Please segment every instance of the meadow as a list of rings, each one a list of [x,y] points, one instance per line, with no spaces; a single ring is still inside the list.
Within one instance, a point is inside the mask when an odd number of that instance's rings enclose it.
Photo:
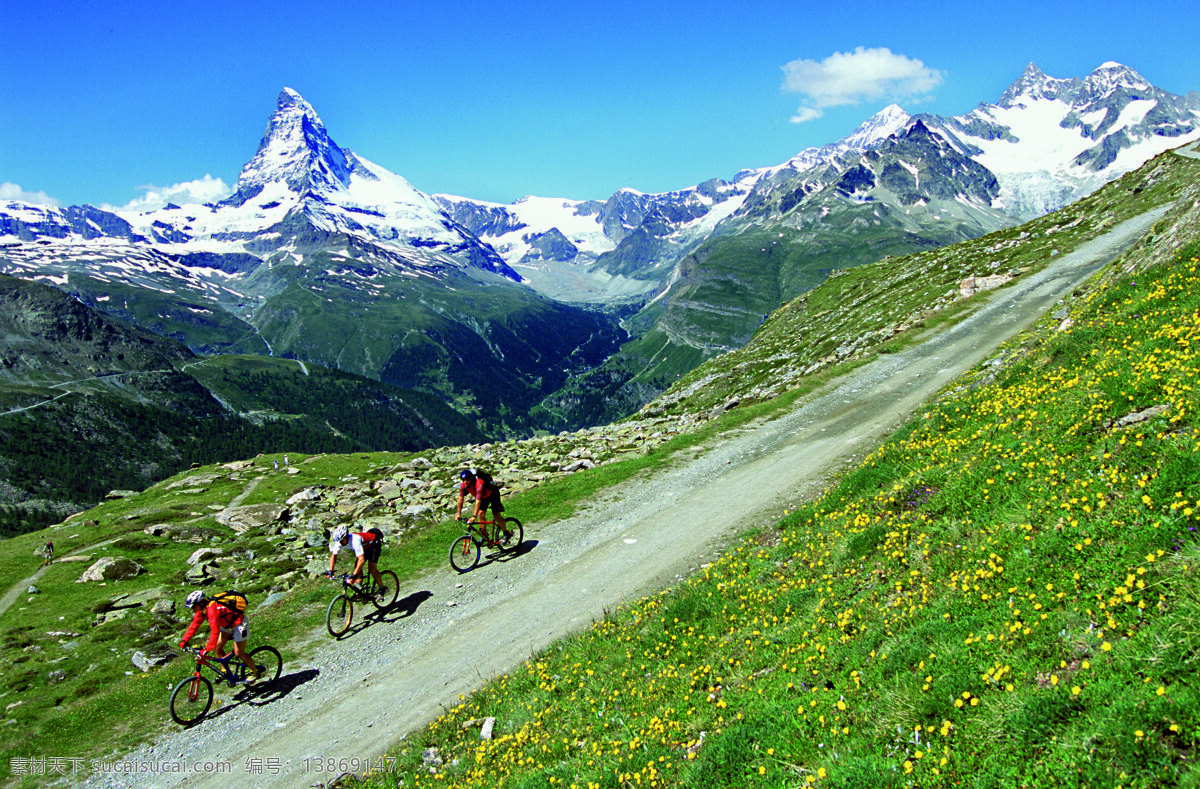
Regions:
[[[1082,289],[1066,304],[1070,317],[1048,316],[1000,352],[1004,365],[985,364],[950,389],[823,495],[770,528],[760,530],[680,586],[626,605],[582,633],[559,642],[458,704],[393,749],[394,769],[356,779],[371,787],[602,787],[1199,786],[1200,696],[1197,686],[1197,649],[1200,645],[1200,481],[1196,416],[1200,322],[1200,245],[1192,244],[1166,264]]]

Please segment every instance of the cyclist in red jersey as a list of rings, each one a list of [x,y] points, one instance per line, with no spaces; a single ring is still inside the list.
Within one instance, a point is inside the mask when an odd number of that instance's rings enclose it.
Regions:
[[[250,657],[245,648],[248,631],[248,622],[243,614],[215,600],[211,600],[202,592],[197,590],[189,594],[185,603],[193,612],[193,618],[180,643],[183,649],[196,633],[203,621],[207,618],[210,630],[208,642],[201,651],[202,655],[212,651],[218,659],[226,656],[225,645],[229,639],[233,638],[233,651],[236,657],[247,665],[249,675],[256,679],[261,671]]]
[[[491,509],[497,530],[494,535],[498,538],[502,532],[506,538],[512,535],[506,526],[498,486],[489,479],[486,479],[474,469],[467,469],[460,472],[461,481],[455,518],[460,520],[465,498],[469,494],[475,498],[473,519],[477,522],[484,520],[487,510]]]

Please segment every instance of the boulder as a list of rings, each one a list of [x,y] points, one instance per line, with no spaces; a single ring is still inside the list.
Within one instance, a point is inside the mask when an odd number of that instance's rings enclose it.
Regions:
[[[188,558],[187,563],[189,566],[198,564],[214,557],[225,554],[222,549],[216,548],[203,547],[198,549]]]
[[[218,523],[233,529],[236,533],[241,533],[251,528],[262,527],[287,520],[289,512],[287,504],[267,503],[227,508],[215,516]]]
[[[133,577],[145,571],[143,567],[130,559],[123,557],[104,557],[96,562],[86,570],[80,578],[81,582],[119,580]]]
[[[169,648],[163,648],[161,649],[135,652],[131,659],[134,665],[144,672],[156,667],[167,663],[176,658],[178,656]]]

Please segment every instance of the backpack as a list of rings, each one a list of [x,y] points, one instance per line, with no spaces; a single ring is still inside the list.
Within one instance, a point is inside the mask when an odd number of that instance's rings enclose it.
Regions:
[[[495,482],[490,474],[485,471],[478,469],[474,470],[476,478],[482,480],[485,484],[485,489],[497,491],[502,487],[502,483]]]
[[[245,613],[248,605],[248,601],[245,594],[237,591],[229,590],[214,594],[211,599],[239,613]]]

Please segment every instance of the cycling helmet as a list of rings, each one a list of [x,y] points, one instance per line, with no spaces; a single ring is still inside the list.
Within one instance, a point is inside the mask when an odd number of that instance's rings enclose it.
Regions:
[[[476,475],[474,469],[465,469],[460,472],[460,479],[465,480],[473,479]]]
[[[334,542],[340,542],[348,537],[349,531],[348,526],[344,524],[340,524],[332,531],[331,540]]]
[[[185,604],[189,609],[199,604],[206,602],[208,598],[206,596],[201,590],[195,590],[188,595],[185,601]]]

